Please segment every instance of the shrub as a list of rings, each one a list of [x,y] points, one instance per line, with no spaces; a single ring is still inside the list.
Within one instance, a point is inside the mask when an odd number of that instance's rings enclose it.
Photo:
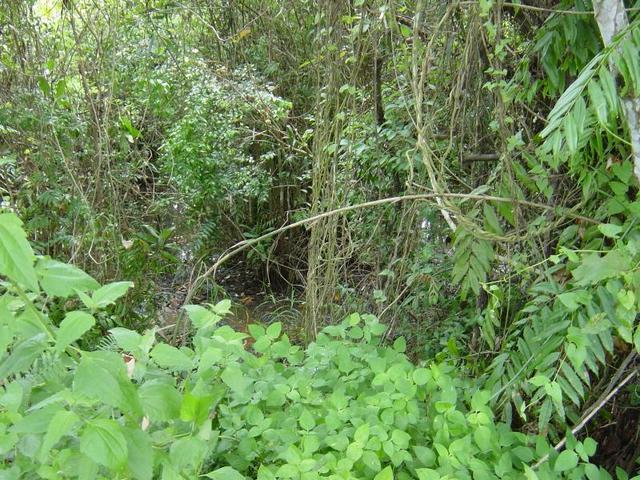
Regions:
[[[416,366],[405,357],[406,342],[401,337],[391,346],[380,345],[379,339],[386,329],[374,316],[353,314],[338,325],[327,327],[307,349],[291,344],[280,323],[248,327],[253,341],[249,352],[245,335],[221,323],[231,304],[226,300],[215,305],[185,307],[194,331],[190,346],[178,347],[156,341],[154,329],[142,334],[122,328],[111,329],[100,350],[87,351],[75,344],[96,325],[95,314],[127,293],[132,283],[122,282],[101,286],[87,274],[70,265],[34,256],[17,216],[0,213],[0,274],[6,278],[0,299],[0,377],[0,452],[4,469],[0,478],[99,478],[172,479],[204,477],[215,479],[386,479],[609,478],[607,473],[588,463],[597,445],[589,438],[580,443],[570,436],[567,449],[558,455],[543,438],[516,432],[493,418],[489,392],[477,389],[457,366],[445,363]],[[80,307],[67,313],[59,325],[52,324],[46,308],[55,296]],[[528,465],[548,454],[550,459],[535,470]]]

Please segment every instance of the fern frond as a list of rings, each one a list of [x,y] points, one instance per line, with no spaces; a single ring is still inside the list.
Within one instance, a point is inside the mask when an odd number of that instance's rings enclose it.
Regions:
[[[207,254],[208,251],[211,247],[218,235],[219,226],[217,221],[210,219],[201,224],[198,232],[195,236],[192,246],[192,250],[196,257],[201,257]]]
[[[108,334],[100,338],[100,339],[96,347],[97,350],[106,351],[118,351],[118,346],[117,342],[115,338],[112,334]]]
[[[548,296],[546,292],[558,290],[559,284],[538,285],[539,295],[530,302],[524,310],[529,313],[514,323],[514,328],[502,344],[504,353],[495,358],[491,366],[486,386],[493,390],[497,405],[502,407],[504,421],[511,421],[513,406],[525,422],[527,409],[536,412],[541,433],[554,427],[547,424],[555,417],[562,425],[566,417],[576,420],[592,386],[592,380],[599,375],[606,363],[607,355],[613,354],[613,331],[611,327],[617,321],[610,315],[615,315],[615,297],[603,287],[594,288],[591,301],[572,310],[556,298]],[[519,398],[529,399],[526,409],[522,409]]]
[[[640,91],[640,61],[637,54],[640,48],[640,22],[634,22],[588,63],[577,78],[565,91],[556,103],[549,115],[547,125],[539,134],[544,140],[541,153],[551,153],[557,160],[567,150],[572,156],[592,137],[592,129],[598,124],[602,130],[615,137],[619,118],[624,116],[621,100],[621,96],[637,96]],[[616,85],[616,80],[610,72],[611,67],[621,75],[620,96]]]
[[[471,289],[477,295],[480,291],[481,284],[486,282],[488,273],[490,269],[494,256],[493,246],[490,241],[476,237],[460,226],[456,234],[453,273],[452,280],[453,284],[460,284],[463,296]]]
[[[69,375],[68,365],[64,362],[61,362],[59,356],[51,352],[43,352],[33,363],[25,377],[28,381],[34,385],[38,385],[45,384],[49,385],[54,384],[64,384],[66,379]]]

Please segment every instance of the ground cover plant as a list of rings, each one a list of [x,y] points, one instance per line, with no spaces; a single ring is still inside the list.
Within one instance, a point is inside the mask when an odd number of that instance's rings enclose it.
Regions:
[[[640,0],[144,0],[10,0],[0,5],[0,478],[337,478],[342,479],[637,478],[640,472]]]
[[[1,425],[4,466],[3,478],[198,478],[229,479],[322,478],[429,479],[452,478],[610,478],[607,473],[588,462],[597,447],[594,439],[570,439],[562,453],[555,452],[543,437],[515,432],[495,418],[491,406],[492,393],[462,376],[453,360],[434,361],[422,366],[413,365],[405,355],[406,341],[400,336],[390,347],[379,344],[386,327],[372,315],[352,314],[337,325],[326,327],[306,349],[291,344],[280,323],[249,325],[252,347],[245,346],[248,335],[221,324],[230,307],[229,300],[206,306],[185,306],[194,331],[191,346],[175,347],[157,340],[153,329],[142,334],[119,326],[108,331],[108,343],[95,350],[81,349],[85,335],[99,326],[95,316],[123,296],[132,285],[126,281],[101,285],[77,267],[34,255],[15,214],[0,214],[0,271],[6,279],[1,296],[3,355],[0,371],[3,382]],[[56,326],[47,314],[47,305],[60,299],[76,303]],[[530,465],[544,457],[546,461],[535,470]]]

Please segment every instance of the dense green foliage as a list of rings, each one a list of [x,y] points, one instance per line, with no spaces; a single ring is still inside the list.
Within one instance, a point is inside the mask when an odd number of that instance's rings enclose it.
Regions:
[[[625,478],[640,474],[640,321],[640,0],[349,0],[144,0],[14,0],[0,3],[0,447],[0,478],[324,478],[348,479]]]
[[[248,351],[244,342],[248,335],[218,324],[231,307],[228,300],[208,307],[192,305],[185,306],[193,326],[192,347],[177,348],[155,340],[154,329],[142,334],[120,327],[109,330],[109,342],[101,350],[87,351],[74,346],[97,324],[95,315],[125,294],[132,285],[124,282],[101,285],[76,267],[34,256],[16,216],[2,213],[0,220],[3,241],[0,247],[0,272],[8,278],[0,306],[3,347],[11,352],[0,365],[1,378],[14,378],[3,385],[0,450],[5,457],[4,478],[193,478],[203,475],[215,479],[333,478],[427,479],[520,478],[610,478],[587,460],[595,453],[596,441],[572,439],[562,454],[556,454],[542,437],[513,432],[505,423],[497,423],[490,407],[491,393],[461,378],[451,360],[417,367],[405,357],[406,341],[401,336],[389,347],[378,343],[386,328],[374,316],[353,314],[337,325],[326,327],[306,349],[291,344],[280,323],[248,326],[254,343]],[[47,298],[79,296],[81,309],[68,311],[57,327],[41,309]],[[527,464],[553,452],[551,459],[535,472]],[[558,385],[540,374],[530,382],[545,387]]]

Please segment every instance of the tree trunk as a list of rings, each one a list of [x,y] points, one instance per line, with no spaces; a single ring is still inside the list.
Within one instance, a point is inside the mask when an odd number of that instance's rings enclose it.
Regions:
[[[629,24],[623,0],[594,0],[593,4],[596,20],[605,46],[609,45],[614,37],[628,27]],[[635,176],[640,183],[640,98],[636,97],[621,98],[625,114],[631,142]],[[617,74],[615,65],[610,62],[610,68],[615,76],[616,72]]]

